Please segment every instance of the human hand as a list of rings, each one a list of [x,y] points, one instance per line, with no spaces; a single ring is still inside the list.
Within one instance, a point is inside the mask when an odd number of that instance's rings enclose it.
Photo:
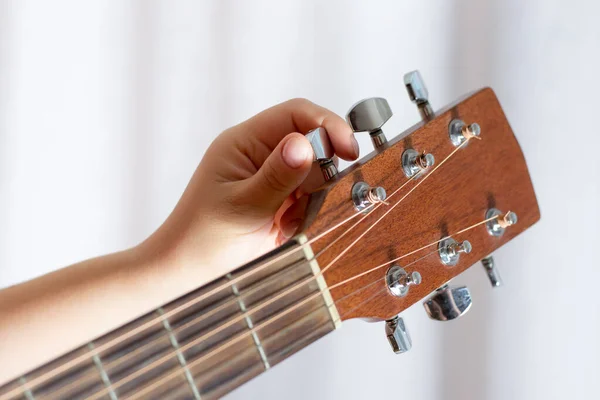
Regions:
[[[305,99],[294,99],[275,106],[225,131],[211,144],[174,211],[163,225],[147,242],[152,252],[166,256],[181,267],[200,265],[221,270],[236,267],[270,250],[293,236],[301,221],[303,210],[297,200],[304,194],[309,193],[324,183],[319,166],[314,164],[312,147],[304,135],[314,128],[323,127],[327,130],[337,156],[347,160],[355,160],[360,152],[352,131],[342,118],[330,111]]]

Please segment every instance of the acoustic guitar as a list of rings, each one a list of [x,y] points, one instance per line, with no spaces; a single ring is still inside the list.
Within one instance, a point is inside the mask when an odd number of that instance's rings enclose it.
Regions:
[[[403,77],[411,99],[417,105],[423,120],[388,142],[381,126],[393,115],[385,98],[370,98],[353,105],[346,118],[356,132],[368,132],[376,150],[341,172],[337,171],[327,133],[320,127],[307,134],[327,183],[310,196],[300,233],[282,246],[216,280],[201,287],[0,387],[0,400],[101,399],[214,399],[226,394],[341,326],[344,321],[354,318],[385,321],[385,333],[394,352],[403,353],[412,345],[405,323],[397,314],[421,300],[427,313],[433,320],[448,321],[467,313],[472,301],[468,287],[449,286],[449,281],[480,260],[493,286],[501,286],[501,279],[490,254],[539,220],[540,214],[524,156],[494,93],[489,87],[472,93],[443,109],[434,113],[422,78],[416,70]]]

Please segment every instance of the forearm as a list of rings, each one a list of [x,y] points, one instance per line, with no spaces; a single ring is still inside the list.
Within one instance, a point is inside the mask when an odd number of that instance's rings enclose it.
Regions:
[[[177,262],[170,256],[158,257],[145,250],[144,245],[132,249],[88,260],[21,284],[0,291],[0,358],[4,367],[0,369],[0,383],[5,381],[58,356],[139,316],[198,286],[213,273],[210,268],[188,268]]]

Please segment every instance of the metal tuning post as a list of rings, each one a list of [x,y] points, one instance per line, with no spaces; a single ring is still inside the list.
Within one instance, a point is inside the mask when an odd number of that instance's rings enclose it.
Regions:
[[[415,271],[410,274],[407,273],[403,268],[398,265],[393,265],[387,272],[386,280],[390,291],[393,295],[399,297],[403,297],[407,295],[411,286],[420,284],[422,280],[421,276],[419,272]]]
[[[494,289],[498,287],[503,286],[503,282],[496,267],[494,258],[490,255],[480,260],[486,272],[491,284]]]
[[[485,218],[490,220],[485,224],[489,235],[496,237],[501,237],[507,228],[517,223],[518,219],[517,214],[511,211],[504,213],[498,209],[494,208],[489,208],[486,213]],[[483,266],[490,281],[491,285],[495,288],[503,285],[498,269],[492,256],[490,255],[481,260]]]
[[[319,127],[308,132],[305,136],[309,141],[313,149],[314,155],[314,161],[318,162],[324,177],[326,181],[330,180],[333,176],[337,175],[338,171],[337,168],[332,159],[334,155],[334,150],[325,128]]]
[[[385,328],[385,332],[388,340],[395,354],[400,354],[404,353],[408,351],[412,348],[412,341],[410,335],[402,318],[396,315],[393,319],[386,321]]]
[[[433,166],[435,163],[435,157],[430,153],[419,153],[413,149],[406,149],[403,153],[401,158],[403,171],[406,177],[411,178]]]
[[[346,117],[348,123],[355,132],[369,132],[374,147],[377,148],[385,144],[387,140],[381,128],[393,115],[390,107],[386,99],[374,97],[362,100],[353,105],[349,111]]]
[[[443,240],[439,243],[438,248],[440,259],[442,263],[447,266],[453,266],[457,264],[459,260],[461,252],[467,254],[471,252],[472,248],[471,243],[467,240],[460,243],[456,242],[457,241],[450,237]]]
[[[469,289],[465,286],[459,287],[450,287],[447,285],[446,285],[436,290],[433,295],[426,300],[423,304],[428,315],[431,319],[441,321],[446,321],[455,319],[465,314],[471,307],[472,301]]]
[[[385,189],[382,187],[372,187],[364,182],[358,182],[353,185],[351,192],[351,196],[356,210],[368,212],[368,211],[372,210],[372,206],[379,203],[388,204],[385,200],[387,196]]]
[[[492,236],[498,237],[502,236],[507,228],[517,223],[518,218],[515,212],[509,211],[505,214],[501,211],[495,208],[490,208],[486,213],[485,219],[490,219],[486,224],[487,232]]]
[[[422,78],[418,70],[415,70],[404,75],[404,81],[410,100],[416,104],[418,108],[423,121],[428,122],[434,117],[434,112],[429,102],[428,91]]]
[[[450,122],[448,129],[450,139],[452,143],[455,147],[459,146],[465,142],[468,138],[473,137],[480,139],[481,129],[478,123],[473,123],[468,125],[463,121],[459,119],[455,119]]]

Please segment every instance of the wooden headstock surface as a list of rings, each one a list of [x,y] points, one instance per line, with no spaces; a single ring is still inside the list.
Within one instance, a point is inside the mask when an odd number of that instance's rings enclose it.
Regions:
[[[405,149],[412,148],[419,152],[426,151],[435,155],[436,166],[455,149],[449,138],[448,127],[453,119],[458,118],[468,123],[477,122],[481,128],[481,140],[472,140],[458,151],[420,185],[323,274],[329,288],[350,278],[483,220],[488,209],[494,207],[504,212],[513,211],[518,215],[518,223],[507,228],[501,237],[490,236],[484,224],[453,238],[458,241],[469,240],[473,247],[471,254],[461,254],[459,263],[454,266],[444,266],[436,253],[406,267],[407,272],[418,271],[422,277],[422,283],[411,287],[406,297],[397,297],[388,292],[385,277],[390,265],[332,289],[331,293],[342,319],[359,318],[389,319],[423,298],[528,228],[540,218],[538,205],[523,154],[493,90],[485,88],[438,112],[432,121],[417,124],[341,173],[320,191],[313,194],[304,232],[309,240],[356,213],[351,197],[351,189],[355,182],[363,181],[372,186],[382,186],[389,194],[408,180],[402,171],[401,156]],[[390,207],[382,205],[360,224],[318,257],[319,266],[327,266]],[[317,254],[350,226],[354,219],[311,245]],[[436,250],[436,245],[396,262],[404,266]],[[420,180],[413,180],[389,201],[392,206]]]

